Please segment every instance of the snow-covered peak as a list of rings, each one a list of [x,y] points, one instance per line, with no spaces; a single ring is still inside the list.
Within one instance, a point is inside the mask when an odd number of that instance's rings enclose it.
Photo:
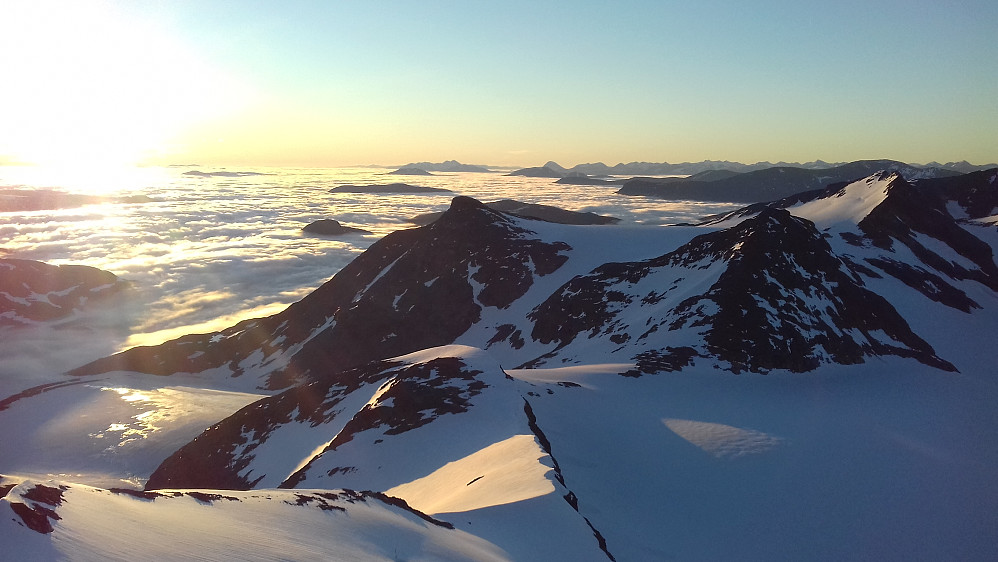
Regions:
[[[851,183],[834,192],[801,204],[787,208],[792,214],[810,220],[820,230],[839,225],[856,225],[870,214],[875,208],[886,200],[893,185],[905,181],[898,172],[880,171],[865,178]]]

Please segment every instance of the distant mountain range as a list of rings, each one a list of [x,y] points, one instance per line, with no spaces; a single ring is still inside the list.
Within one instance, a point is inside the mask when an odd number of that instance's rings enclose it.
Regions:
[[[645,163],[619,164],[611,168],[602,164],[586,164],[567,169],[554,162],[548,162],[543,166],[519,169],[507,175],[546,178],[559,178],[556,183],[565,183],[597,186],[623,183],[618,193],[625,195],[647,196],[676,200],[752,203],[776,200],[804,191],[814,190],[836,183],[852,181],[882,170],[901,173],[904,178],[915,181],[924,179],[960,176],[969,172],[998,168],[998,165],[976,166],[963,162],[922,166],[889,160],[865,160],[843,164],[831,165],[820,161],[799,165],[775,165],[760,163],[749,166],[730,162],[707,161],[695,164],[653,164]],[[675,175],[664,177],[635,177],[628,180],[601,179],[606,176],[633,173]]]
[[[725,170],[737,172],[749,172],[777,167],[787,167],[817,170],[839,167],[847,163],[830,163],[819,160],[805,163],[769,162],[759,162],[752,164],[745,164],[737,162],[705,160],[701,162],[688,162],[675,164],[642,162],[619,163],[611,167],[601,162],[580,164],[567,169],[551,160],[542,166],[566,175],[571,173],[593,175],[690,175],[712,170]],[[998,167],[998,164],[974,165],[966,161],[942,163],[932,162],[923,165],[917,164],[909,164],[915,168],[938,168],[963,173]]]
[[[465,164],[459,162],[455,160],[449,160],[440,163],[422,162],[411,163],[403,165],[398,169],[411,169],[420,170],[428,172],[472,172],[485,173],[493,171],[484,166]]]
[[[708,170],[683,178],[635,178],[625,182],[618,193],[629,195],[643,195],[678,200],[749,202],[772,201],[806,190],[817,189],[831,184],[856,180],[881,170],[900,173],[904,177],[911,180],[957,176],[962,173],[942,168],[924,168],[889,160],[864,160],[827,168],[770,167],[746,172],[735,172],[728,170]]]

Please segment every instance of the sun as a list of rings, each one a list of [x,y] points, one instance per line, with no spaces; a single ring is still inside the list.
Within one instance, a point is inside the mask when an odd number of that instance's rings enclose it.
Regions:
[[[0,65],[4,78],[4,87],[0,89],[0,160],[64,167],[85,166],[89,167],[129,165],[169,154],[172,140],[189,128],[239,107],[245,88],[236,88],[225,74],[207,64],[175,38],[148,22],[133,21],[114,11],[114,5],[96,2],[14,2],[0,16]]]

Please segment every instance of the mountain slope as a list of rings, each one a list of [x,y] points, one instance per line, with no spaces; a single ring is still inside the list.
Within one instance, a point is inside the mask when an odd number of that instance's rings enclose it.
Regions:
[[[673,252],[644,262],[607,264],[587,275],[574,278],[529,315],[536,322],[531,336],[542,342],[558,341],[558,349],[550,353],[563,359],[594,353],[637,361],[637,373],[680,370],[695,358],[709,358],[729,364],[732,372],[786,369],[797,372],[812,370],[822,362],[857,363],[865,356],[893,354],[915,358],[924,363],[951,371],[954,367],[936,356],[930,346],[914,334],[888,301],[864,288],[860,278],[836,257],[814,226],[783,211],[768,210],[725,231],[701,235]],[[582,335],[589,336],[569,350],[564,349]],[[545,365],[543,358],[530,365]]]
[[[710,181],[700,181],[694,178],[686,180],[647,178],[635,178],[625,183],[618,193],[629,195],[640,195],[683,200],[748,202],[773,201],[798,193],[823,187],[830,184],[864,178],[880,170],[895,171],[909,178],[931,178],[957,175],[957,172],[938,169],[925,169],[890,160],[869,160],[855,162],[825,169],[809,169],[794,167],[775,167],[757,170]]]
[[[942,178],[927,178],[918,180],[915,184],[918,189],[935,193],[947,200],[956,203],[966,217],[976,219],[998,214],[998,190],[995,185],[998,180],[998,168],[976,171],[959,176]]]
[[[148,479],[146,490],[181,488],[251,489],[256,488],[380,489],[427,513],[467,525],[491,524],[507,530],[529,521],[538,526],[558,527],[586,552],[606,552],[601,535],[578,512],[577,502],[545,446],[545,438],[533,422],[529,402],[520,394],[521,387],[482,351],[455,345],[374,363],[326,377],[252,404],[207,430],[164,462]],[[533,506],[504,515],[495,514],[496,507],[514,503]],[[537,556],[547,548],[520,536],[519,541]],[[480,535],[508,549],[509,539],[486,531]]]
[[[481,318],[483,307],[507,308],[528,290],[536,277],[552,274],[564,263],[567,243],[542,241],[515,220],[472,199],[458,196],[443,217],[424,227],[392,233],[376,243],[317,290],[279,314],[265,319],[246,321],[216,334],[186,336],[159,346],[135,348],[75,369],[70,374],[85,375],[122,369],[164,375],[179,372],[197,373],[215,370],[228,377],[249,374],[250,383],[273,389],[285,388],[302,380],[315,370],[343,369],[433,346],[449,344]]]
[[[60,482],[0,478],[0,488],[7,496],[0,501],[0,536],[4,537],[5,556],[20,560],[99,559],[303,560],[308,559],[375,560],[406,559],[461,560],[512,560],[511,555],[495,545],[415,511],[399,500],[376,493],[345,490],[244,492],[187,491],[146,492],[118,489],[104,489]]]
[[[767,208],[784,208],[796,215],[813,221],[819,229],[832,235],[830,241],[838,252],[869,279],[885,275],[895,278],[932,301],[966,312],[983,307],[968,294],[978,291],[975,286],[984,286],[989,296],[998,290],[998,268],[994,260],[994,250],[989,244],[961,225],[937,188],[915,188],[898,173],[881,172],[858,181],[800,194],[771,203],[749,206],[707,223],[717,226],[737,223]],[[952,186],[954,198],[972,188],[976,200],[988,201],[998,193],[998,186],[988,180],[989,175],[977,173],[961,181],[947,179],[941,184]]]

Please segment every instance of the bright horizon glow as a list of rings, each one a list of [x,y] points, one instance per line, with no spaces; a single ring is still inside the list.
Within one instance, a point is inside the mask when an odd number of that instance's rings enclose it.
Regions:
[[[7,86],[0,91],[0,163],[32,162],[59,166],[196,163],[205,165],[327,167],[451,160],[495,166],[645,161],[838,162],[883,157],[914,163],[966,160],[978,164],[998,161],[998,47],[989,24],[998,17],[998,5],[989,0],[970,0],[954,5],[883,0],[815,5],[768,0],[750,5],[727,1],[696,4],[643,0],[608,5],[591,1],[537,4],[515,0],[499,5],[389,0],[380,3],[295,0],[280,3],[72,1],[13,0],[0,10],[0,63]]]
[[[19,2],[6,9],[0,25],[0,62],[7,84],[0,92],[0,155],[10,162],[40,165],[52,169],[122,167],[171,154],[175,137],[196,124],[222,116],[243,104],[226,78],[155,27],[117,14],[110,5],[97,2]]]

